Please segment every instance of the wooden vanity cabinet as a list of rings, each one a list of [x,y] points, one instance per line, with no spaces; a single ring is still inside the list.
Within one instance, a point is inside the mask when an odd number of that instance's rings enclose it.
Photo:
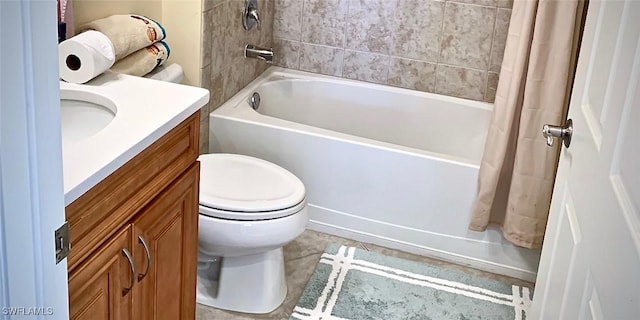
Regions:
[[[199,166],[194,165],[188,172],[150,205],[133,222],[134,254],[138,267],[137,287],[134,293],[134,319],[194,319],[197,254],[193,249],[197,249],[198,194],[197,189],[199,174]]]
[[[199,114],[196,113],[161,138],[66,208],[72,242],[71,254],[68,260],[69,270],[69,302],[71,319],[173,319],[195,319],[195,301],[197,257],[199,163],[196,161],[198,154]],[[74,226],[85,233],[74,237]],[[104,219],[92,219],[91,210]],[[82,249],[74,252],[76,245]],[[101,235],[106,235],[99,239],[94,238]]]
[[[123,294],[123,290],[131,284],[131,269],[123,250],[131,251],[131,228],[125,228],[104,245],[74,272],[69,277],[69,311],[70,319],[87,320],[131,319],[132,299],[131,293]]]

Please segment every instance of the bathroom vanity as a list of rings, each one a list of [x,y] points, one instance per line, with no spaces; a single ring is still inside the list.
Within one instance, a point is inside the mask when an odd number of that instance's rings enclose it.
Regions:
[[[206,90],[145,79],[112,75],[84,86],[61,84],[62,98],[66,97],[64,90],[87,90],[112,99],[117,110],[113,121],[86,141],[62,144],[65,175],[66,218],[69,225],[71,250],[67,260],[69,280],[70,319],[195,319],[195,298],[197,254],[199,164],[197,160],[199,148],[199,109],[209,99]],[[116,92],[143,90],[147,91],[154,87],[155,98],[150,99],[129,94],[120,95]],[[84,153],[83,157],[73,157]]]

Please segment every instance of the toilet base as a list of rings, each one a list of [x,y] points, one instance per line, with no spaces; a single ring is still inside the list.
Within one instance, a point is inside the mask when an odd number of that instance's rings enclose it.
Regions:
[[[239,312],[260,314],[269,313],[281,305],[286,296],[287,290],[285,276],[283,252],[281,247],[267,252],[244,256],[232,257],[223,257],[218,281],[211,280],[211,275],[207,275],[207,270],[199,270],[197,282],[197,302],[201,304],[216,308]]]

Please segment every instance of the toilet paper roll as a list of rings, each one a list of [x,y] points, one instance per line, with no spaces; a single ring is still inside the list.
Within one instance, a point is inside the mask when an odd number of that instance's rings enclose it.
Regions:
[[[64,41],[59,44],[59,62],[60,78],[67,82],[76,83],[85,83],[99,75],[110,68],[115,62],[115,52],[112,44],[108,37],[102,33],[97,31],[89,30]]]

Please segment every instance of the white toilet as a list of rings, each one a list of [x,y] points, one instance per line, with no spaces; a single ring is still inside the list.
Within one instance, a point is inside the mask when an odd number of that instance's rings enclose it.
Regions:
[[[305,229],[308,219],[304,185],[297,177],[283,168],[267,161],[252,157],[233,154],[204,154],[199,157],[200,165],[199,248],[197,284],[197,302],[206,305],[222,309],[248,313],[268,313],[274,310],[284,301],[287,291],[282,247],[300,235]],[[174,63],[156,73],[149,78],[180,83],[182,77],[182,68]]]
[[[287,292],[282,247],[300,235],[305,229],[308,219],[304,185],[297,177],[275,164],[252,157],[230,154],[206,154],[199,157],[201,165],[199,234],[199,262],[197,294],[197,302],[217,308],[249,313],[269,313],[278,307],[284,300]]]
[[[151,72],[144,77],[148,78],[163,81],[175,83],[181,83],[184,77],[184,73],[182,68],[179,64],[170,63],[172,64],[162,65],[156,68]]]

